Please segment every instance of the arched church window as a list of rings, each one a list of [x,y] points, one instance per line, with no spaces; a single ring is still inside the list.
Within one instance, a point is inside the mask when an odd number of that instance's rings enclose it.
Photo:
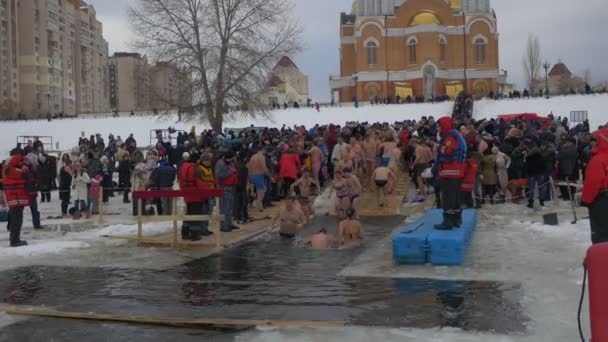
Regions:
[[[368,65],[377,65],[377,54],[378,46],[375,41],[370,41],[366,44],[367,52],[367,61]]]
[[[474,43],[475,51],[475,58],[476,64],[485,64],[486,62],[486,42],[485,40],[481,38],[477,38]]]
[[[446,60],[447,46],[447,42],[445,38],[443,37],[441,37],[439,41],[440,53],[440,60],[441,62],[445,62]]]
[[[417,40],[414,38],[413,38],[409,40],[408,39],[409,59],[409,63],[412,64],[416,64],[417,62]]]

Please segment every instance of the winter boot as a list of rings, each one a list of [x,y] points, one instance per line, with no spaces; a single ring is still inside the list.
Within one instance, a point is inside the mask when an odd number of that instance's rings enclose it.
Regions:
[[[534,209],[534,203],[533,201],[529,201],[527,207],[531,209]]]
[[[434,226],[435,229],[440,230],[453,230],[454,227],[453,226],[451,223],[451,219],[448,214],[444,214],[443,217],[443,222],[440,224]]]
[[[182,239],[183,240],[185,241],[190,240],[190,229],[189,225],[183,223],[181,231]]]
[[[11,247],[19,247],[26,246],[28,245],[27,241],[23,240],[21,240],[15,243],[11,243],[10,246]]]
[[[202,239],[201,236],[202,231],[200,227],[191,227],[190,230],[190,240],[193,241],[199,241]]]

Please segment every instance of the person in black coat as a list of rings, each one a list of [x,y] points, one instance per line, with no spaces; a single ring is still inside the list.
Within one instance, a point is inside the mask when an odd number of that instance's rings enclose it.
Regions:
[[[538,189],[538,198],[541,206],[544,206],[546,190],[546,183],[545,176],[547,165],[546,161],[543,157],[541,151],[535,143],[529,142],[524,154],[525,154],[525,168],[528,178],[528,191],[527,195],[528,199],[528,207],[533,209],[535,196],[535,190]]]
[[[578,180],[579,176],[579,159],[578,150],[573,137],[566,137],[559,150],[558,159],[558,167],[559,171],[558,176],[560,181],[573,182]],[[570,200],[570,193],[574,194],[576,191],[575,187],[560,186],[561,198],[565,200]]]
[[[51,162],[47,155],[41,154],[39,158],[39,165],[37,170],[37,174],[39,181],[39,187],[41,194],[41,203],[47,202],[51,202],[51,195],[52,181],[53,175]]]
[[[247,157],[247,153],[242,151],[237,154],[236,165],[238,180],[235,195],[234,217],[238,224],[245,224],[249,219],[248,212],[249,198],[247,186],[249,177],[247,165],[248,158]]]
[[[71,167],[72,163],[68,155],[64,154],[62,157],[62,165],[61,169],[59,173],[59,197],[61,201],[61,208],[62,214],[64,218],[69,218],[68,209],[70,201],[71,193],[71,186],[73,175]]]

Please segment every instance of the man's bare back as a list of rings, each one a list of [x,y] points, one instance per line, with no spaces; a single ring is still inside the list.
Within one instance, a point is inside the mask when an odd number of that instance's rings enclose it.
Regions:
[[[351,243],[356,242],[360,242],[363,238],[362,224],[359,221],[349,218],[339,223],[338,236],[339,240],[342,245]]]

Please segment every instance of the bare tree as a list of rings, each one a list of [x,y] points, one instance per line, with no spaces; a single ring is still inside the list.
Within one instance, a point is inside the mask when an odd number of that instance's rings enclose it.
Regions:
[[[537,83],[540,78],[541,69],[542,65],[541,58],[540,45],[538,37],[531,35],[529,35],[525,54],[523,58],[523,64],[525,72],[528,88],[531,94],[533,94]]]
[[[586,68],[584,72],[584,78],[585,84],[590,85],[592,81],[591,76],[591,70],[590,68]]]
[[[230,116],[228,108],[238,106],[249,109],[248,114],[254,115],[258,96],[264,89],[269,71],[278,58],[299,51],[301,24],[291,16],[293,3],[289,0],[133,0],[134,4],[129,8],[129,15],[133,30],[137,34],[136,46],[144,50],[155,59],[175,63],[192,75],[192,108],[182,108],[191,115],[208,120],[214,130],[220,131],[225,118]]]

